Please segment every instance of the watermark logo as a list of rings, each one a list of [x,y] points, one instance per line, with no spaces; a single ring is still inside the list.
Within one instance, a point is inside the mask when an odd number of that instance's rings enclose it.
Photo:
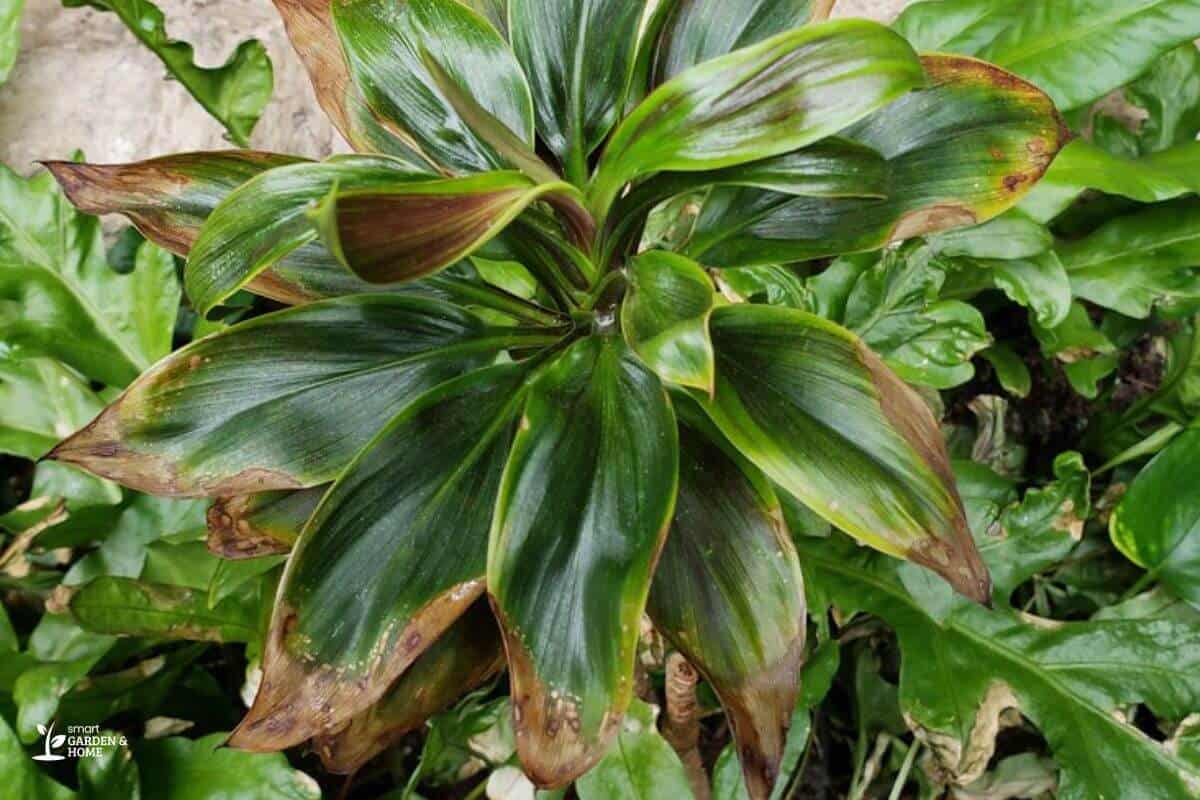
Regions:
[[[65,760],[65,756],[52,753],[51,751],[62,746],[66,741],[66,736],[62,734],[56,735],[53,734],[54,726],[53,720],[48,728],[41,724],[37,724],[37,730],[44,738],[44,753],[33,757],[36,761],[56,761]]]
[[[60,761],[69,758],[95,758],[114,748],[128,746],[128,741],[125,735],[100,733],[99,725],[72,725],[67,727],[65,734],[54,734],[54,722],[52,721],[49,728],[38,723],[37,730],[43,737],[43,753],[32,757],[38,761]],[[66,755],[52,752],[66,745]]]

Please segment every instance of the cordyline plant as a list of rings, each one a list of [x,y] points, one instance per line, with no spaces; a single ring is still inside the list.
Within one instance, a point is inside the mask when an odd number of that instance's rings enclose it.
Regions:
[[[519,757],[534,782],[551,788],[572,781],[602,757],[632,696],[642,613],[703,673],[727,711],[752,797],[766,797],[775,781],[798,681],[806,626],[801,567],[779,508],[782,491],[868,546],[931,568],[966,596],[987,603],[991,583],[970,536],[936,420],[923,401],[850,331],[802,311],[746,303],[710,269],[809,261],[987,220],[1013,205],[1041,176],[1067,137],[1051,101],[1033,85],[977,59],[916,53],[892,30],[863,20],[810,24],[827,13],[796,0],[275,0],[327,113],[359,153],[318,162],[248,151],[187,154],[120,166],[48,164],[78,208],[126,214],[147,237],[188,258],[185,284],[194,308],[207,314],[241,288],[295,306],[232,326],[168,356],[51,455],[150,494],[215,497],[211,544],[230,558],[290,551],[264,651],[262,688],[230,745],[272,751],[311,740],[332,771],[349,772],[508,663]],[[680,210],[686,231],[647,232]]]

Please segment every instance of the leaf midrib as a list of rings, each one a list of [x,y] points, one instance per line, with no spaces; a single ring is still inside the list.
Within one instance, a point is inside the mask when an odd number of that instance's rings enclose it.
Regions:
[[[1055,38],[1050,34],[1061,33],[1061,27],[1053,26],[1048,33],[1030,40],[1026,39],[1027,44],[1015,50],[1015,57],[1012,51],[1004,57],[999,58],[996,63],[1002,66],[1011,67],[1018,65],[1052,48],[1062,47],[1069,43],[1079,41],[1087,38],[1096,32],[1106,27],[1114,26],[1139,15],[1150,12],[1173,0],[1153,0],[1148,4],[1132,9],[1122,9],[1114,13],[1099,16],[1090,23],[1079,26],[1072,26],[1066,36]]]

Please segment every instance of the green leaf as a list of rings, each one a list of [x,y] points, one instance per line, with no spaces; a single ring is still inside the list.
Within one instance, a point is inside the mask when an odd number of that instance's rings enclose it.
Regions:
[[[929,249],[919,248],[884,252],[878,262],[858,275],[846,299],[842,323],[857,335],[905,380],[944,389],[965,383],[975,374],[970,359],[991,342],[983,317],[974,307],[958,301],[936,300],[945,278],[944,266]]]
[[[950,257],[964,257],[1007,260],[1034,257],[1050,249],[1055,241],[1048,229],[1014,208],[982,225],[937,234],[929,238],[929,243],[939,254]]]
[[[1047,328],[1053,328],[1063,323],[1070,312],[1072,299],[1072,288],[1070,277],[1056,252],[1048,252],[1036,257],[986,262],[991,269],[994,282],[1013,302],[1030,309],[1038,325]]]
[[[196,740],[179,737],[140,741],[134,751],[142,779],[142,800],[211,800],[216,796],[248,800],[320,800],[321,792],[315,780],[290,766],[286,757],[282,753],[261,754],[243,753],[222,746],[225,734],[215,733]]]
[[[210,610],[206,592],[179,586],[149,583],[121,577],[100,577],[79,589],[71,598],[70,609],[74,618],[85,630],[108,635],[140,636],[215,642],[245,642],[254,640],[258,635],[258,607],[241,598],[229,598]]]
[[[717,187],[751,187],[784,196],[886,198],[890,189],[890,174],[887,162],[873,149],[841,139],[829,138],[805,148],[779,156],[712,171],[662,173],[643,182],[618,201],[612,214],[613,224],[605,244],[608,251],[617,252],[635,243],[632,239],[642,234],[644,214],[671,198],[689,198],[689,202],[703,200],[713,215],[719,207],[726,213],[745,213],[745,209],[730,208],[729,204],[740,203],[748,193],[733,191],[720,191],[692,200],[689,194]]]
[[[467,312],[439,301],[394,295],[361,295],[302,306],[253,319],[180,349],[144,375],[94,422],[56,448],[50,456],[143,491],[170,496],[219,496],[313,487],[330,481],[406,402],[442,382],[491,360],[499,350],[522,343],[535,347],[555,340],[513,329],[489,329]]]
[[[4,783],[5,791],[22,800],[75,800],[75,793],[56,782],[42,772],[26,752],[6,721],[0,717],[0,779]]]
[[[689,69],[658,88],[623,120],[606,146],[589,193],[598,218],[603,218],[625,183],[648,173],[666,170],[690,171],[716,169],[784,154],[833,134],[923,83],[924,77],[919,61],[905,42],[882,26],[860,20],[844,20],[787,32]]]
[[[128,748],[118,745],[103,750],[99,755],[81,758],[77,765],[79,785],[79,800],[142,800],[139,770]],[[117,737],[121,735],[106,731],[103,735]]]
[[[1200,501],[1188,476],[1195,476],[1200,468],[1200,429],[1192,429],[1181,434],[1137,475],[1110,519],[1110,533],[1113,543],[1127,558],[1147,570],[1174,594],[1200,607]]]
[[[54,360],[41,358],[19,359],[0,355],[0,451],[36,461],[61,440],[95,417],[103,407],[102,401],[78,375]]]
[[[203,504],[196,501],[179,501],[139,494],[131,496],[103,525],[89,524],[86,531],[89,538],[100,541],[99,547],[80,558],[72,565],[63,578],[63,584],[69,586],[81,585],[99,576],[141,577],[147,563],[148,549],[155,543],[163,540],[194,539],[204,530]],[[38,544],[50,544],[44,539]]]
[[[652,82],[655,86],[673,78],[692,67],[779,34],[800,27],[811,20],[813,0],[669,0],[662,4],[668,8],[654,51]]]
[[[16,62],[20,46],[20,20],[25,0],[1,0],[0,5],[0,84],[4,84]]]
[[[217,206],[236,189],[269,169],[299,164],[302,160],[287,156],[245,151],[185,154],[120,165],[99,165],[52,161],[46,165],[57,178],[73,204],[85,212],[95,214],[122,213],[128,217],[144,235],[170,251],[186,256],[191,250],[202,227]],[[369,284],[342,267],[319,241],[312,241],[286,253],[244,285],[247,290],[287,304],[298,304],[327,298],[367,292],[398,291],[398,286]],[[469,275],[442,275],[420,286],[408,285],[405,290],[456,299],[512,312],[511,298],[481,289]],[[530,313],[538,316],[537,310],[518,303],[517,312]],[[324,195],[314,190],[313,202]]]
[[[1163,205],[1111,220],[1083,239],[1061,243],[1056,249],[1068,273],[1075,296],[1132,317],[1147,318],[1155,307],[1167,309],[1200,299],[1200,239],[1200,201],[1194,198]]]
[[[714,401],[704,403],[709,415],[731,442],[769,478],[821,516],[870,546],[931,568],[966,596],[986,603],[991,583],[971,540],[937,422],[925,404],[853,334],[832,323],[795,309],[735,304],[714,311],[711,327],[717,362],[717,386]]]
[[[1021,209],[1042,222],[1048,222],[1060,214],[1088,188],[1132,199],[1142,203],[1155,203],[1199,192],[1200,142],[1187,142],[1134,160],[1113,155],[1085,139],[1076,139],[1065,147],[1040,182],[1021,204]]]
[[[132,274],[120,275],[107,265],[99,222],[74,211],[46,172],[25,180],[0,165],[0,338],[21,352],[54,357],[95,380],[115,386],[123,386],[168,351],[179,287],[171,259],[147,249]]]
[[[273,68],[264,46],[255,39],[243,41],[225,64],[215,68],[200,67],[195,63],[192,45],[168,37],[164,13],[149,0],[64,0],[64,6],[89,5],[100,10],[113,12],[138,40],[161,60],[171,77],[176,80],[225,128],[233,142],[240,147],[246,147],[251,133],[271,97],[273,88]]]
[[[591,336],[577,342],[546,368],[531,386],[497,502],[488,555],[488,590],[504,634],[512,686],[516,738],[523,769],[537,784],[549,788],[565,785],[601,760],[631,699],[639,629],[655,561],[667,531],[677,486],[677,429],[670,403],[660,381],[637,361],[617,336]]]
[[[648,800],[659,797],[693,798],[684,768],[678,756],[656,727],[657,708],[635,699],[620,725],[616,743],[600,762],[577,781],[575,787],[580,800]]]
[[[1157,716],[1179,718],[1200,705],[1200,633],[1194,625],[1158,620],[1083,622],[1050,622],[1009,610],[991,611],[963,602],[940,624],[912,599],[897,576],[897,566],[841,540],[801,540],[796,543],[812,590],[833,601],[845,617],[862,610],[879,615],[896,630],[902,651],[899,699],[910,726],[932,750],[940,770],[955,782],[969,782],[980,773],[991,755],[996,714],[1013,705],[1042,732],[1062,770],[1058,797],[1067,800],[1113,797],[1134,800],[1192,795],[1200,779],[1200,772],[1116,714],[1118,707],[1145,702]]]
[[[432,177],[406,161],[382,156],[341,156],[319,163],[306,162],[282,166],[261,172],[226,195],[208,215],[190,250],[186,274],[187,292],[198,312],[204,314],[286,257],[318,239],[318,232],[309,214],[337,186],[342,185],[364,191],[405,182],[426,180]]]
[[[313,744],[327,770],[336,774],[352,774],[377,755],[398,742],[408,733],[421,727],[431,717],[445,710],[459,698],[482,685],[503,668],[504,652],[495,620],[486,603],[480,600],[431,645],[373,706],[353,719],[345,729],[332,736],[318,739]]]
[[[1200,131],[1200,50],[1190,41],[1161,56],[1141,77],[1126,88],[1126,97],[1135,105],[1145,110],[1148,114],[1137,132],[1141,153],[1154,153],[1166,150],[1174,145],[1195,141]]]
[[[517,60],[500,35],[486,20],[456,0],[411,0],[399,5],[389,0],[349,0],[332,6],[332,16],[354,82],[381,123],[416,151],[453,172],[478,172],[507,166],[497,153],[474,133],[439,90],[424,63],[425,55],[440,65],[465,92],[527,144],[533,145],[533,111],[529,88]]]
[[[655,574],[647,610],[656,626],[705,677],[718,696],[730,720],[746,780],[753,797],[767,798],[780,771],[788,727],[798,691],[806,621],[803,580],[799,563],[783,520],[779,503],[765,478],[748,464],[740,463],[693,427],[683,426],[680,433],[680,479],[674,521]]]
[[[877,249],[889,242],[986,222],[1017,203],[1044,173],[1069,134],[1050,101],[1038,88],[992,66],[970,59],[929,54],[921,59],[931,85],[898,99],[839,135],[877,151],[886,161],[885,197],[808,197],[749,189],[719,189],[704,206],[685,252],[696,259],[726,267],[788,262]]]
[[[1032,388],[1032,375],[1027,365],[1009,346],[1003,343],[997,343],[986,349],[980,354],[992,367],[1000,384],[1007,392],[1021,398],[1027,397]]]
[[[919,50],[956,53],[974,56],[1004,67],[1042,87],[1062,110],[1080,107],[1136,79],[1165,52],[1200,35],[1200,7],[1192,0],[1012,0],[944,0],[917,3],[905,9],[893,26]]]
[[[253,706],[231,739],[235,746],[251,749],[282,749],[316,735],[329,734],[376,702],[393,682],[483,593],[488,534],[497,492],[529,368],[526,364],[508,364],[473,373],[441,386],[406,406],[343,472],[308,523],[289,560],[275,608],[265,656],[263,683]]]
[[[306,490],[269,492],[217,499],[207,513],[208,535],[207,541],[209,550],[224,559],[255,559],[263,556],[285,554],[289,552],[326,491],[327,485]]]
[[[629,292],[621,310],[621,325],[627,344],[660,378],[669,383],[697,388],[712,393],[714,378],[714,356],[708,330],[709,317],[714,306],[715,288],[702,267],[682,256],[664,251],[649,251],[632,258],[627,267]]]
[[[619,118],[631,76],[637,42],[637,35],[647,0],[509,0],[509,13],[513,49],[531,84],[539,135],[563,166],[567,177],[581,184],[587,181],[589,155],[602,143]]]

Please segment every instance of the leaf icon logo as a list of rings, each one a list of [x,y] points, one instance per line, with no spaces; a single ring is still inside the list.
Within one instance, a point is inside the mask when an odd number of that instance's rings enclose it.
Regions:
[[[33,759],[39,761],[55,761],[64,760],[65,756],[53,754],[50,749],[59,747],[66,742],[66,736],[61,734],[52,737],[52,732],[55,724],[52,721],[49,728],[41,724],[37,724],[37,730],[44,738],[44,753],[33,757]]]

